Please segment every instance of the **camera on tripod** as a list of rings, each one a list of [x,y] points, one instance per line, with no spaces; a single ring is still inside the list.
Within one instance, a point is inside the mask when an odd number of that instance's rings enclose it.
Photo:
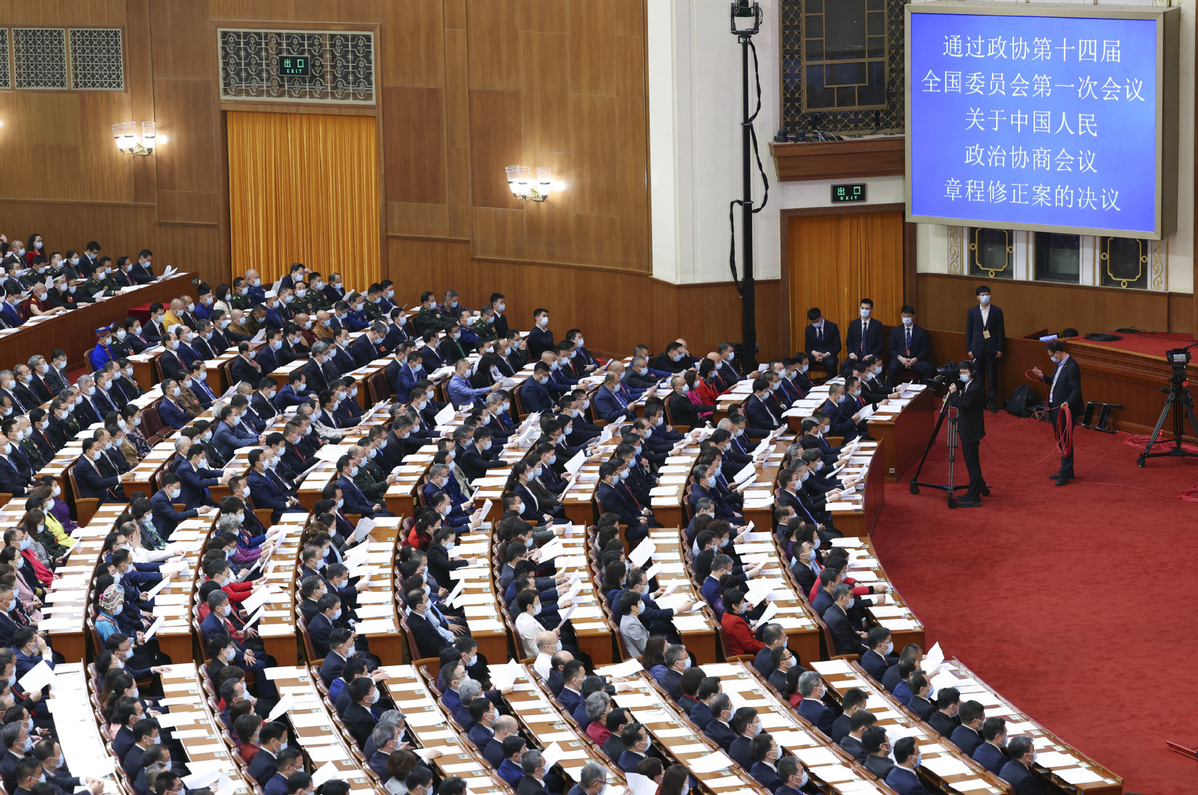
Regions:
[[[948,360],[934,372],[930,379],[931,383],[934,387],[943,387],[959,380],[959,363],[952,360]]]
[[[1188,365],[1191,360],[1191,355],[1188,348],[1172,349],[1166,353],[1166,359],[1171,364],[1173,378],[1183,380],[1188,377],[1186,371]]]

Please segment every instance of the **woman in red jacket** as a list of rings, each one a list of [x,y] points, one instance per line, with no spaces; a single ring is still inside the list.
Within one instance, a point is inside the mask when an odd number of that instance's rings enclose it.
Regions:
[[[694,391],[698,398],[698,404],[715,405],[718,397],[721,393],[719,385],[714,379],[715,363],[710,359],[704,358],[701,362],[699,368],[699,376],[694,387]]]
[[[754,636],[752,629],[743,614],[746,608],[746,592],[739,588],[732,588],[724,594],[725,611],[721,619],[721,624],[730,655],[755,655],[766,645]]]
[[[35,257],[44,256],[44,243],[41,234],[33,233],[28,238],[24,255],[26,262],[26,267],[33,268]]]

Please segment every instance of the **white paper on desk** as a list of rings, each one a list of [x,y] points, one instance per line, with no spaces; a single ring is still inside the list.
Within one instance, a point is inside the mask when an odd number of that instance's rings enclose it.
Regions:
[[[644,670],[639,660],[633,659],[621,663],[603,667],[601,670],[602,675],[617,678],[624,678],[632,676]]]
[[[293,697],[289,695],[284,695],[270,712],[267,718],[267,722],[271,722],[288,712],[295,704]]]
[[[944,654],[938,641],[924,656],[921,668],[930,675],[934,674],[944,661]]]
[[[189,790],[210,787],[216,783],[223,774],[221,768],[204,768],[199,772],[193,773],[182,778],[183,783]],[[188,767],[194,767],[196,764],[188,762]]]
[[[370,532],[376,525],[376,524],[371,518],[363,517],[358,520],[353,537],[360,543]]]
[[[584,451],[581,451],[565,463],[565,471],[572,475],[576,473],[582,466],[585,462],[586,456]]]
[[[451,401],[440,411],[436,414],[434,420],[436,425],[439,426],[444,425],[452,421],[455,415],[456,411]]]
[[[495,689],[502,690],[514,684],[517,679],[521,678],[524,674],[524,670],[517,660],[509,660],[508,664],[497,666],[490,666],[490,677],[492,685]]]
[[[627,773],[626,779],[630,795],[655,795],[658,791],[658,784],[653,780],[640,774],[634,773]]]
[[[688,767],[692,772],[701,773],[708,773],[726,769],[732,765],[732,760],[722,751],[717,750],[713,753],[695,759],[688,762]]]
[[[53,686],[55,681],[55,675],[54,671],[44,659],[30,670],[19,680],[19,684],[24,691],[29,692],[39,691],[47,685]]]
[[[566,611],[562,616],[561,620],[555,629],[562,627],[567,620],[572,616],[578,606],[572,604]]]
[[[305,753],[316,763],[330,763],[335,760],[345,758],[345,749],[338,745],[314,746],[304,746]]]
[[[646,537],[629,555],[629,561],[635,566],[639,568],[648,560],[652,557],[656,550],[656,546],[650,537]]]
[[[312,774],[312,784],[317,787],[338,776],[339,771],[330,759]],[[336,750],[344,758],[344,749],[338,747]],[[318,761],[314,758],[313,761]]]
[[[661,563],[653,563],[655,564],[646,571],[646,580],[650,581],[664,569],[664,565]]]
[[[147,641],[151,639],[154,635],[162,626],[165,619],[161,616],[157,616],[150,626],[144,633],[144,640]]]

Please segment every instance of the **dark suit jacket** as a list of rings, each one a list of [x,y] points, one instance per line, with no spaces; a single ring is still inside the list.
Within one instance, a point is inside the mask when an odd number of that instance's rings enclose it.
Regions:
[[[993,774],[998,775],[1003,767],[1008,761],[1007,757],[1000,748],[991,743],[984,742],[976,748],[972,755],[973,759],[984,767]]]
[[[885,783],[901,795],[928,795],[928,791],[923,785],[916,774],[912,770],[898,766],[894,766],[887,775]]]
[[[922,721],[927,721],[936,710],[934,706],[926,699],[914,695],[907,705],[909,709],[917,715]]]
[[[1082,396],[1080,382],[1080,367],[1071,354],[1059,367],[1063,368],[1055,386],[1052,388],[1053,374],[1045,373],[1042,380],[1050,386],[1050,408],[1056,408],[1065,403],[1069,404],[1074,422],[1078,421],[1082,415],[1085,404]]]
[[[818,700],[810,698],[803,698],[799,703],[797,710],[799,714],[823,732],[829,735],[835,717],[831,710]]]
[[[705,727],[704,732],[707,736],[716,742],[726,752],[729,750],[732,742],[736,737],[729,726],[717,720],[712,720]]]
[[[706,421],[700,418],[699,411],[713,411],[715,407],[708,405],[697,405],[691,402],[687,396],[672,392],[668,398],[668,404],[670,409],[672,424],[694,427],[701,427]]]
[[[953,731],[949,738],[953,744],[957,746],[965,755],[972,756],[973,753],[983,741],[980,735],[976,731],[964,726],[957,726]]]
[[[1045,789],[1043,785],[1026,766],[1019,762],[1013,760],[1008,762],[1000,769],[999,777],[1011,784],[1016,795],[1045,795]]]
[[[815,327],[809,324],[805,327],[804,338],[804,349],[809,356],[814,350],[835,355],[841,351],[842,347],[839,329],[835,323],[825,318],[823,322],[823,342],[818,341]]]
[[[860,638],[854,630],[843,610],[834,604],[824,612],[822,617],[831,632],[836,649],[836,654],[858,654],[864,650],[864,646]]]
[[[849,325],[845,343],[846,356],[850,353],[855,353],[859,361],[867,355],[882,356],[884,348],[883,325],[878,319],[870,317],[864,340],[862,336],[862,319],[858,318],[852,321]]]
[[[935,710],[927,719],[928,724],[944,737],[949,737],[955,729],[960,724],[958,719],[950,717],[940,710]]]
[[[991,305],[988,314],[985,324],[983,324],[980,305],[975,305],[968,310],[966,324],[966,340],[967,350],[972,353],[975,358],[980,357],[983,353],[992,354],[1003,350],[1005,338],[1004,316],[1001,308]],[[983,331],[989,331],[989,339],[983,335]]]
[[[525,775],[520,780],[516,788],[517,795],[548,795],[548,791],[544,787],[541,782],[537,781],[532,775]]]
[[[169,539],[180,521],[198,516],[198,511],[194,508],[181,511],[176,510],[173,503],[165,491],[159,489],[151,498],[151,503],[153,507],[152,517],[156,529],[162,538]]]
[[[922,361],[927,360],[931,352],[927,334],[925,330],[917,324],[913,324],[911,328],[911,337],[910,354],[907,353],[906,336],[906,327],[900,324],[892,329],[889,342],[889,354],[894,359],[900,356],[907,357],[913,357]]]
[[[371,733],[378,722],[374,715],[363,705],[355,703],[351,703],[342,716],[342,720],[346,728],[358,743],[359,748],[363,748]]]
[[[405,617],[408,625],[416,641],[420,657],[437,657],[444,648],[448,645],[444,639],[427,619],[413,611]]]
[[[269,372],[269,370],[260,371],[252,367],[246,359],[239,355],[230,363],[230,376],[234,382],[244,381],[256,390],[258,388],[263,372]]]
[[[985,413],[986,395],[982,382],[977,379],[971,379],[970,383],[962,385],[958,382],[958,389],[954,401],[958,411],[958,433],[963,444],[978,443],[985,435]]]
[[[887,757],[882,756],[868,755],[863,763],[866,769],[884,781],[894,765]]]

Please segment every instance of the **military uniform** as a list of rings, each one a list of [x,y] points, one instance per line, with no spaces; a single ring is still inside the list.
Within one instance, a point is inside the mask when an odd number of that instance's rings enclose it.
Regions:
[[[312,292],[308,291],[304,297],[295,296],[288,308],[295,314],[306,313],[313,316],[317,308],[313,303]]]
[[[100,296],[114,296],[119,288],[107,275],[101,280],[94,274],[80,285],[76,295],[77,300],[93,302]]]
[[[497,335],[492,323],[485,322],[480,319],[474,325],[470,327],[481,342],[492,341],[497,340]]]
[[[36,445],[30,437],[18,443],[21,449],[29,459],[33,472],[37,473],[45,466],[46,462]]]
[[[418,335],[423,335],[431,331],[444,331],[454,322],[442,315],[434,309],[430,309],[422,306],[413,319],[414,326]]]
[[[372,459],[366,459],[358,468],[358,473],[354,478],[355,485],[372,501],[382,501],[388,486],[385,473]]]
[[[377,302],[367,300],[364,307],[364,311],[366,320],[372,323],[376,321],[383,321],[385,318],[385,311],[381,300]]]
[[[253,303],[249,296],[238,291],[234,291],[233,295],[229,302],[231,308],[236,309],[248,310],[253,307]]]

